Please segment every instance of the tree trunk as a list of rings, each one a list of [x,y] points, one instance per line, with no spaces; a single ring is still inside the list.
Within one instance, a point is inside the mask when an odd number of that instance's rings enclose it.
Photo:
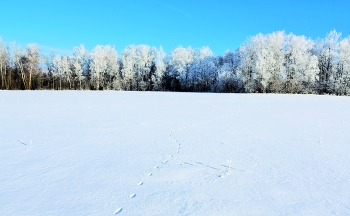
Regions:
[[[29,74],[29,79],[28,90],[31,90],[32,86],[32,71],[30,71]]]

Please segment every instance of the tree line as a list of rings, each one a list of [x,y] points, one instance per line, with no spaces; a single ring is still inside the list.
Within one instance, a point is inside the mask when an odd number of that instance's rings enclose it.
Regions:
[[[200,92],[274,93],[321,94],[350,95],[350,36],[342,39],[341,34],[333,30],[322,39],[314,40],[282,31],[265,34],[259,34],[248,39],[235,51],[227,51],[223,56],[215,56],[208,46],[197,49],[190,47],[185,48],[181,46],[174,49],[170,54],[166,54],[162,48],[151,47],[147,45],[128,45],[119,56],[114,46],[108,45],[102,46],[97,44],[90,53],[83,45],[74,48],[72,55],[57,55],[53,52],[48,55],[42,55],[37,44],[29,44],[23,50],[13,42],[10,47],[0,39],[0,71],[1,89],[14,90],[38,90],[42,89],[57,90],[114,90],[137,91],[177,91]]]

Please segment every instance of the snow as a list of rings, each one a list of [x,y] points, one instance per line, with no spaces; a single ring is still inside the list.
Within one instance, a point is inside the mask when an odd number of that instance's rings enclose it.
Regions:
[[[350,97],[303,95],[216,94],[141,92],[41,91],[0,91],[0,215],[346,215],[350,214],[350,134]]]

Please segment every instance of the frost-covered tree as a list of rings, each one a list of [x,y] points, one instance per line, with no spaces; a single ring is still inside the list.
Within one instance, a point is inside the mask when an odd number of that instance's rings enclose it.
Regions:
[[[70,58],[67,56],[62,56],[61,61],[61,68],[63,76],[64,81],[69,84],[69,89],[73,88],[72,87],[72,78],[71,63]]]
[[[53,52],[50,53],[50,54],[44,57],[44,62],[46,66],[47,75],[48,79],[49,87],[51,84],[53,91],[55,88],[55,79],[57,78],[56,75],[56,68],[54,62],[55,57],[55,53]]]
[[[4,89],[9,89],[10,84],[9,81],[8,79],[7,81],[7,67],[9,67],[9,62],[10,58],[8,46],[7,47],[0,36],[0,68],[1,84],[1,88]]]
[[[243,83],[244,91],[247,92],[256,92],[258,88],[258,81],[257,81],[259,73],[255,69],[255,64],[257,52],[257,45],[258,47],[257,40],[254,38],[250,38],[242,44],[237,51],[237,65],[236,74],[242,79]],[[223,75],[227,76],[227,71],[229,71],[230,65],[226,65],[223,70],[224,74],[220,76],[223,77]]]
[[[243,78],[242,73],[238,73],[241,72],[236,68],[238,67],[240,62],[237,60],[239,60],[238,55],[239,51],[235,52],[230,52],[232,51],[227,50],[224,55],[224,56],[220,58],[220,61],[218,69],[218,91],[223,92],[241,92],[243,89]],[[250,71],[245,71],[243,70],[248,68],[243,68],[243,65],[240,65],[242,70],[248,74]]]
[[[188,90],[201,91],[212,91],[216,82],[217,76],[217,59],[212,52],[209,47],[203,47],[195,51],[196,55],[189,69],[187,88]]]
[[[154,62],[156,50],[155,48],[151,48],[147,45],[130,45],[124,49],[121,59],[122,68],[121,70],[123,81],[123,86],[125,90],[151,90],[152,75],[154,71]]]
[[[318,65],[319,69],[318,80],[318,86],[320,93],[333,93],[336,76],[337,66],[337,61],[339,53],[339,40],[341,36],[341,33],[338,33],[334,30],[327,34],[326,38],[320,41],[316,44],[315,53],[318,57]]]
[[[155,68],[156,68],[155,72],[152,76],[152,83],[153,87],[152,90],[157,91],[162,90],[163,88],[162,82],[166,69],[165,59],[166,55],[162,47],[161,47],[155,51]]]
[[[23,53],[19,45],[18,46],[14,43],[12,44],[13,48],[13,59],[16,68],[19,72],[21,77],[21,79],[24,89],[28,89],[29,87],[27,77],[28,77],[26,73],[25,68],[27,61],[26,57]]]
[[[121,57],[121,61],[122,67],[121,71],[122,77],[122,85],[124,90],[135,90],[137,85],[136,80],[137,75],[136,72],[136,66],[137,62],[136,53],[136,46],[134,45],[130,45],[124,49]]]
[[[79,89],[82,90],[82,83],[85,79],[84,73],[84,69],[86,69],[88,64],[87,57],[88,53],[84,46],[85,45],[81,45],[77,47],[72,48],[74,49],[74,52],[71,58],[71,60],[72,68],[73,68],[76,79],[76,80],[79,84]]]
[[[97,45],[93,50],[91,54],[91,60],[89,66],[91,73],[91,79],[92,85],[96,90],[103,89],[120,89],[119,65],[118,64],[117,53],[114,47],[110,45],[103,46]]]
[[[284,58],[285,32],[276,32],[267,35],[259,35],[252,40],[256,40],[257,45],[258,49],[256,51],[255,70],[258,72],[261,86],[261,92],[281,92],[281,82],[283,78],[284,72]]]
[[[350,38],[348,35],[348,37],[340,41],[339,48],[339,58],[336,77],[337,77],[335,85],[335,93],[341,95],[350,95]]]
[[[107,89],[120,90],[121,88],[121,81],[119,72],[118,55],[116,50],[115,47],[108,45],[104,47],[106,64],[107,65],[106,70],[106,74],[108,78],[108,80]]]
[[[208,57],[214,57],[214,53],[212,51],[208,46],[205,46],[197,50],[197,57],[198,55],[197,59],[204,59]]]
[[[314,42],[304,36],[298,36],[291,34],[287,36],[285,56],[285,82],[284,91],[290,93],[307,93],[312,91],[315,80],[318,73],[318,63],[317,56],[312,54],[312,50],[314,46]]]
[[[53,56],[53,69],[54,67],[53,77],[54,81],[56,79],[58,79],[59,84],[57,85],[60,85],[56,88],[59,90],[63,89],[62,88],[62,79],[63,75],[61,73],[61,69],[60,71],[61,65],[60,67],[61,63],[61,57],[59,56]],[[54,85],[53,83],[53,88],[55,89]]]
[[[29,44],[23,52],[20,48],[20,46],[16,46],[16,44],[13,45],[14,58],[14,62],[17,68],[20,72],[24,89],[32,89],[33,77],[35,72],[39,71],[40,58],[41,60],[40,55],[39,48],[37,44]]]
[[[146,45],[138,45],[136,46],[137,50],[137,60],[136,67],[137,81],[139,84],[139,89],[137,90],[150,90],[151,85],[152,71],[153,73],[152,68],[154,65],[154,61],[156,50],[155,48],[150,49],[150,46]]]
[[[238,51],[239,61],[237,70],[237,74],[242,75],[244,85],[247,92],[280,92],[282,87],[282,81],[285,75],[284,58],[285,34],[282,30],[281,32],[276,32],[267,35],[259,34],[251,38],[240,47]]]
[[[94,89],[98,90],[103,89],[106,81],[107,64],[106,57],[106,53],[104,47],[100,45],[96,45],[98,46],[95,46],[91,54],[90,70],[91,72],[91,82]]]
[[[72,74],[70,62],[69,57],[64,55],[65,56],[55,56],[53,60],[53,62],[55,70],[55,77],[58,77],[59,81],[59,90],[65,89],[66,87],[65,83],[66,85],[67,83],[69,87],[67,88],[71,89],[72,84],[71,83],[71,74]]]
[[[27,89],[32,89],[33,80],[33,76],[34,72],[38,71],[41,57],[40,58],[40,53],[39,48],[37,44],[28,44],[25,50],[24,51],[24,56],[26,60],[26,66],[29,73],[29,77],[28,82]]]
[[[195,50],[190,47],[184,48],[181,46],[179,46],[172,51],[169,63],[170,69],[170,73],[168,74],[172,77],[173,81],[172,85],[172,89],[177,90],[187,90],[188,88],[189,74],[189,70],[191,65],[195,60]]]

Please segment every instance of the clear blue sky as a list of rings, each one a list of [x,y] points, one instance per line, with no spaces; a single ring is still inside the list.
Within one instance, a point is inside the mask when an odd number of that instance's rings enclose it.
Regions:
[[[43,52],[51,47],[58,52],[65,52],[75,46],[83,44],[90,50],[96,45],[110,44],[115,46],[119,53],[129,44],[146,44],[157,47],[162,46],[167,53],[179,45],[196,47],[209,46],[216,55],[222,55],[227,49],[234,50],[248,37],[260,33],[270,33],[274,31],[284,30],[288,33],[292,32],[298,35],[303,35],[313,38],[323,37],[330,31],[334,29],[346,36],[350,35],[350,0],[344,0],[238,0],[147,0],[61,0],[57,1],[39,0],[2,0],[0,4],[0,35],[5,42],[16,42],[24,47],[28,43],[36,43],[40,45]]]

